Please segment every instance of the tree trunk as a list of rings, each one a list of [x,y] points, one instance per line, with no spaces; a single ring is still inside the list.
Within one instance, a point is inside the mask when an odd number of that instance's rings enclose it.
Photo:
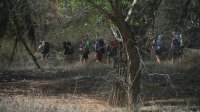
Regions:
[[[116,96],[117,101],[116,100],[115,104],[125,104],[131,111],[139,110],[136,108],[133,109],[138,103],[137,98],[139,96],[140,92],[140,79],[141,75],[140,70],[140,61],[139,52],[137,47],[135,35],[133,34],[132,29],[129,23],[125,19],[124,15],[122,11],[123,6],[122,1],[123,0],[116,0],[111,2],[112,9],[112,13],[110,13],[105,10],[100,6],[96,4],[91,0],[85,0],[89,3],[94,7],[99,10],[99,12],[103,14],[110,19],[113,23],[119,30],[121,34],[125,48],[124,49],[127,57],[127,61],[126,70],[125,74],[121,74],[122,79],[120,81],[119,79],[119,84],[117,83],[115,87],[114,87],[116,91],[114,91],[112,96],[111,98],[115,99]],[[133,3],[133,5],[134,5],[136,1],[134,0]],[[133,7],[133,6],[132,6],[131,11]],[[120,98],[117,97],[118,95]],[[120,102],[122,101],[123,103]],[[117,105],[120,106],[122,105]]]
[[[123,82],[118,82],[121,84],[117,84],[118,87],[114,87],[116,88],[114,94],[115,92],[115,96],[122,96],[126,96],[126,98],[121,97],[121,99],[117,98],[119,102],[115,102],[115,104],[125,104],[128,108],[132,110],[138,103],[138,101],[137,100],[140,93],[140,81],[141,75],[139,67],[140,67],[140,61],[139,52],[137,46],[136,40],[131,28],[131,27],[122,17],[121,19],[117,18],[118,19],[112,19],[113,23],[118,27],[123,39],[123,44],[125,45],[125,49],[124,49],[127,56],[127,60],[126,71],[127,71],[122,77],[126,80]],[[116,95],[117,93],[117,92],[122,95]],[[123,103],[121,103],[122,99],[124,100]],[[137,108],[134,108],[134,110],[137,110]],[[122,105],[116,105],[119,106],[124,106]]]

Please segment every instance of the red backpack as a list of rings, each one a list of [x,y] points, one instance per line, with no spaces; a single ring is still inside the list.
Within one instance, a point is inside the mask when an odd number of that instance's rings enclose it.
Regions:
[[[119,44],[118,40],[115,40],[111,41],[111,46],[114,47],[118,46],[118,42]]]

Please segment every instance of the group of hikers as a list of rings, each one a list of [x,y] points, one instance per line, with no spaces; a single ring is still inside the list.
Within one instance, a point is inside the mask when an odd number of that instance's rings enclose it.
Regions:
[[[85,63],[87,63],[90,56],[89,56],[92,51],[95,51],[95,59],[97,63],[102,62],[103,58],[107,57],[106,58],[108,63],[114,62],[115,59],[117,59],[117,50],[120,42],[118,41],[120,40],[113,40],[106,42],[105,43],[103,39],[96,39],[95,42],[92,43],[89,38],[83,38],[81,42],[79,47],[79,51],[81,56],[80,58],[80,62]],[[181,56],[183,52],[183,43],[182,34],[174,31],[171,36],[172,36],[172,41],[170,47],[171,47],[169,51],[172,55],[172,64],[177,58],[180,61]],[[161,63],[160,59],[163,55],[166,50],[166,48],[164,40],[163,40],[165,35],[167,35],[165,32],[160,34],[154,39],[152,48],[154,49],[156,55],[156,59],[157,63]],[[65,42],[64,40],[63,45],[63,46],[65,61],[71,63],[73,59],[74,48],[71,43],[72,42]],[[49,42],[45,41],[41,41],[41,43],[38,48],[38,53],[42,53],[41,54],[42,59],[45,59],[50,51],[50,46]]]
[[[105,57],[107,58],[107,63],[111,63],[111,60],[117,57],[117,52],[118,40],[112,40],[106,43],[105,43],[103,39],[96,39],[94,43],[92,43],[89,39],[85,38],[83,38],[80,44],[79,48],[80,56],[81,54],[80,61],[83,63],[87,63],[90,56],[89,56],[91,52],[95,51],[95,59],[97,63],[103,62],[102,61],[104,56]],[[65,58],[65,62],[71,63],[73,59],[74,50],[74,46],[70,43],[72,42],[65,42],[64,40],[63,45],[63,53]],[[41,54],[41,58],[42,60],[46,60],[46,57],[48,57],[48,53],[50,52],[50,46],[49,42],[45,41],[40,41],[40,44],[38,48],[37,54]]]
[[[95,53],[95,59],[97,63],[101,62],[103,60],[103,56],[106,56],[107,58],[107,63],[110,63],[111,61],[111,59],[115,59],[116,55],[117,57],[117,52],[118,40],[113,40],[106,43],[105,43],[103,39],[96,39],[96,40],[93,45],[88,39],[83,39],[81,44],[79,48],[80,54],[81,52],[81,62],[83,63],[87,63],[89,56],[88,56],[94,49]]]
[[[166,32],[159,34],[155,40],[153,42],[153,47],[155,50],[156,57],[157,63],[161,63],[160,59],[163,54],[168,51],[168,54],[171,54],[171,60],[173,64],[177,58],[179,62],[181,62],[181,58],[183,53],[183,46],[184,48],[182,34],[176,31],[173,31],[171,35],[172,39],[172,41],[170,43],[170,49],[165,48],[169,46],[165,45],[168,43],[164,41],[164,36],[168,35],[166,33]]]

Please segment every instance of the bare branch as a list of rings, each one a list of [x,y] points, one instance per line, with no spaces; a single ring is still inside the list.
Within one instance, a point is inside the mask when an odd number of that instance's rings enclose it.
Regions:
[[[125,21],[130,22],[132,14],[133,14],[133,10],[135,3],[136,5],[137,0],[133,0],[132,4],[129,10],[126,18]]]
[[[111,30],[114,36],[117,40],[122,42],[122,37],[118,29],[114,26],[113,27],[112,25]]]

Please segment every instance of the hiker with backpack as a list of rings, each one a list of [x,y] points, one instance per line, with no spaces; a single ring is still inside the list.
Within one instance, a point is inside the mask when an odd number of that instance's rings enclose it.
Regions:
[[[92,51],[92,47],[91,42],[89,37],[87,37],[89,36],[85,37],[84,41],[85,39],[85,44],[86,46],[89,50],[90,53]]]
[[[107,63],[108,65],[111,61],[112,60],[115,66],[115,62],[117,61],[115,61],[117,57],[117,48],[119,43],[118,40],[112,40],[114,41],[110,41],[106,46],[107,59]]]
[[[41,54],[41,60],[46,60],[47,55],[50,51],[50,43],[46,41],[40,41],[40,44],[38,48],[37,54]]]
[[[178,58],[181,63],[181,56],[183,52],[183,45],[182,34],[180,34],[177,32],[173,32],[172,35],[173,37],[171,46],[172,52],[172,63],[174,63],[174,61]]]
[[[156,40],[157,41],[152,42],[155,44],[155,51],[157,63],[161,64],[160,63],[160,59],[163,52],[163,44],[162,37],[163,39],[163,34],[159,34]]]
[[[80,61],[83,63],[87,63],[89,53],[90,53],[89,47],[87,45],[85,40],[83,39],[81,44],[79,48],[80,54],[81,52],[81,57]]]
[[[63,45],[64,51],[64,55],[65,59],[64,57],[64,62],[65,62],[69,61],[67,62],[71,63],[73,59],[73,45],[72,47],[71,42],[65,42],[64,40]]]
[[[94,48],[96,52],[96,62],[98,62],[98,63],[102,61],[103,54],[105,53],[104,43],[103,39],[97,39],[94,45]]]

